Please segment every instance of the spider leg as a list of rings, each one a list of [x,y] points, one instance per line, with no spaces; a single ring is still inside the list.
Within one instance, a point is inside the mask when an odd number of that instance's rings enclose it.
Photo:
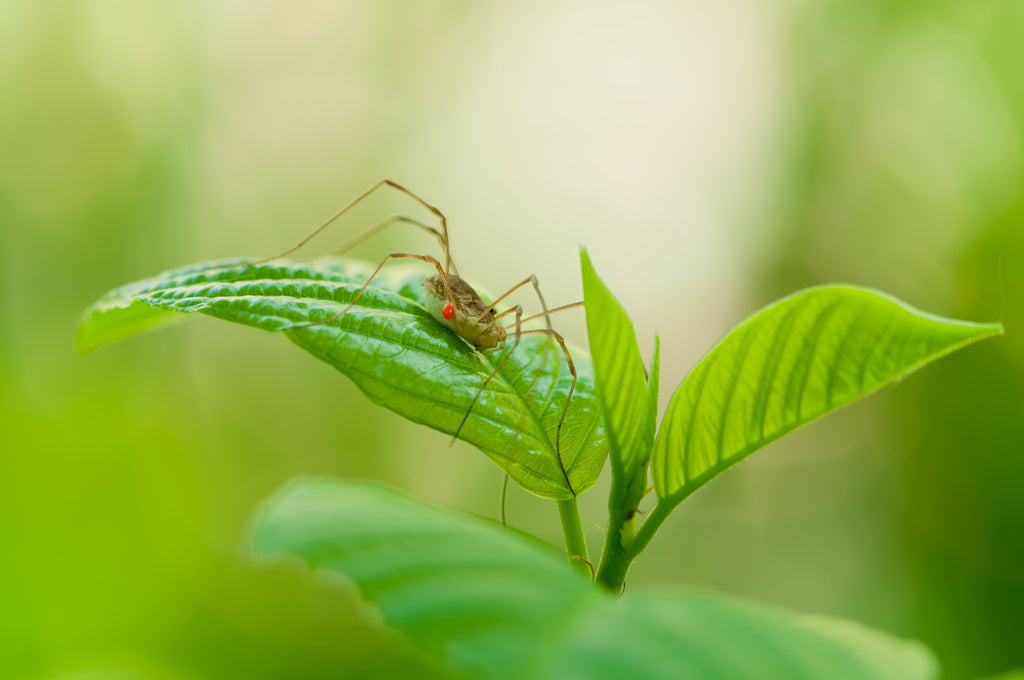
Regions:
[[[516,311],[516,336],[512,345],[501,357],[490,373],[478,389],[469,407],[466,411],[449,444],[453,445],[466,422],[473,408],[487,385],[495,375],[499,372],[518,345],[520,341],[520,322],[522,315],[522,307],[517,305],[515,309]]]
[[[572,380],[557,428],[555,441],[557,458],[569,489],[575,496],[575,492],[569,480],[562,458],[560,445],[561,433],[578,379],[578,375],[574,363],[565,343],[563,336],[556,331],[548,329],[540,329],[523,331],[516,326],[517,344],[519,337],[526,335],[549,335],[558,343],[566,359],[569,370],[572,376]]]
[[[330,323],[347,313],[358,301],[369,285],[382,269],[386,263],[393,259],[406,258],[430,263],[434,265],[442,279],[449,299],[453,298],[448,283],[448,279],[444,272],[439,261],[435,258],[429,256],[406,253],[390,253],[382,261],[358,291],[354,298],[344,309],[325,320],[294,325],[281,329],[285,331],[311,327]]]
[[[446,219],[441,211],[398,183],[386,178],[380,180],[333,214],[306,236],[294,245],[272,256],[261,259],[249,264],[261,264],[277,258],[284,257],[303,247],[335,221],[378,189],[384,186],[390,187],[410,197],[435,215],[439,220],[441,229],[439,236],[445,255],[445,262],[444,273],[449,274],[454,268],[457,275],[457,268],[455,268],[451,258],[447,228]],[[354,240],[356,244],[375,230],[383,229],[382,225],[375,225]]]

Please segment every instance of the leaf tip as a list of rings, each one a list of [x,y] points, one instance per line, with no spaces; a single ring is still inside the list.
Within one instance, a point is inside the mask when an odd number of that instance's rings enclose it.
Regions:
[[[96,350],[102,344],[97,342],[94,333],[89,322],[91,309],[82,316],[76,327],[73,342],[74,349],[79,355],[84,356],[89,354]]]
[[[96,348],[92,343],[88,343],[84,341],[79,340],[76,334],[73,344],[74,349],[79,356],[85,356],[91,354]]]
[[[964,321],[954,321],[965,330],[965,341],[968,344],[986,339],[1005,335],[1005,328],[1002,323],[998,322],[983,323]]]
[[[585,246],[580,245],[579,249],[580,253],[581,268],[585,274],[589,272],[593,272],[593,268],[589,254]]]

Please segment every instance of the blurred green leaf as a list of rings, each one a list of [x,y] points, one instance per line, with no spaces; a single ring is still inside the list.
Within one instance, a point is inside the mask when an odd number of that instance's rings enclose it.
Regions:
[[[756,678],[787,680],[927,680],[935,676],[935,662],[922,646],[894,639],[850,623],[797,615],[710,594],[680,591],[635,593],[617,600],[595,587],[573,570],[562,556],[547,546],[485,520],[438,509],[374,484],[319,479],[293,481],[267,502],[253,524],[253,542],[257,555],[296,555],[312,568],[339,571],[355,582],[365,598],[379,608],[386,622],[444,659],[451,668],[478,677],[608,680],[626,677],[661,678]]]
[[[785,433],[868,394],[927,363],[978,340],[1002,333],[1002,325],[973,323],[942,318],[922,312],[882,293],[857,287],[827,286],[802,290],[759,311],[728,333],[692,370],[671,399],[653,450],[652,476],[661,503],[670,509],[724,470]]]
[[[486,520],[450,513],[418,502],[379,485],[322,479],[292,481],[268,502],[254,524],[253,543],[257,554],[288,554],[297,556],[316,569],[330,569],[343,573],[357,584],[364,598],[380,607],[386,622],[447,659],[454,669],[468,670],[494,677],[512,677],[525,660],[558,638],[558,633],[586,604],[602,600],[602,594],[568,564],[565,555]]]
[[[610,444],[610,458],[614,475],[621,481],[621,486],[615,485],[620,498],[611,498],[609,502],[625,512],[635,509],[647,489],[647,470],[656,427],[656,395],[652,412],[647,378],[632,322],[623,307],[614,297],[594,270],[587,252],[581,248],[581,263],[588,335],[596,379],[598,396],[602,405]],[[656,372],[652,377],[656,391],[657,377]]]
[[[432,318],[420,303],[423,268],[395,267],[378,276],[350,312],[330,322],[305,328],[290,328],[296,324],[326,320],[346,307],[373,269],[368,263],[332,258],[306,264],[280,260],[261,265],[231,260],[190,265],[110,291],[87,310],[76,334],[76,344],[82,352],[161,326],[183,313],[200,313],[270,331],[282,331],[295,344],[349,376],[370,399],[415,422],[453,435],[500,354],[484,355]],[[562,473],[554,440],[572,380],[560,353],[546,337],[526,336],[481,394],[459,436],[480,448],[526,490],[545,497],[564,500],[591,487],[603,467],[606,445],[590,362],[578,349],[575,361],[579,377],[561,433],[560,446],[566,473]]]
[[[672,590],[637,592],[607,605],[581,621],[544,677],[561,680],[592,680],[596,678],[640,678],[650,680],[755,678],[761,680],[930,680],[938,677],[938,665],[929,650],[919,643],[897,639],[847,621],[795,614],[783,610],[705,592]]]
[[[52,677],[48,680],[193,680],[196,676],[192,674],[173,674],[167,671],[148,671],[142,672],[113,668],[105,668],[105,669],[77,672]]]

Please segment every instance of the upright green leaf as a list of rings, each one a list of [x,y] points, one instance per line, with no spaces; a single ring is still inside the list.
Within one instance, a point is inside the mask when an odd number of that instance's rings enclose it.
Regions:
[[[424,268],[398,266],[384,270],[350,311],[331,322],[305,328],[290,328],[296,324],[326,320],[345,308],[373,269],[370,264],[342,259],[325,259],[310,264],[278,260],[264,265],[232,260],[191,265],[110,291],[86,311],[75,340],[83,352],[165,324],[184,314],[196,312],[270,331],[283,331],[292,342],[349,376],[371,400],[415,421],[452,435],[500,355],[480,353],[430,316],[420,303]],[[603,465],[606,443],[589,359],[575,350],[579,378],[560,437],[561,464],[556,452],[555,435],[572,381],[563,357],[544,337],[526,336],[496,377],[483,390],[459,436],[478,447],[528,491],[554,499],[567,499],[591,486]]]
[[[293,555],[313,568],[339,571],[355,583],[365,599],[379,607],[386,624],[407,634],[425,650],[447,662],[449,668],[480,679],[618,680],[622,678],[753,678],[775,680],[933,680],[936,664],[925,648],[844,622],[809,617],[706,593],[682,591],[629,592],[620,599],[609,596],[572,570],[562,555],[539,542],[485,520],[438,509],[373,484],[320,479],[292,481],[266,504],[254,521],[253,542],[257,555]]]
[[[827,286],[804,290],[764,308],[735,328],[697,364],[671,399],[654,447],[652,473],[660,504],[671,507],[731,465],[789,431],[872,392],[923,365],[975,341],[1002,333],[1000,324],[979,324],[942,318],[922,312],[877,291],[845,286]]]
[[[659,401],[660,379],[660,367],[661,349],[660,336],[655,335],[654,342],[654,346],[648,380],[648,407],[649,411],[647,424],[650,431],[649,435],[652,445],[656,432]]]
[[[581,249],[581,262],[589,344],[593,359],[599,399],[603,408],[610,446],[610,457],[614,476],[621,480],[622,498],[610,498],[610,503],[617,504],[624,512],[635,509],[647,488],[647,467],[654,438],[656,411],[652,419],[647,378],[632,322],[622,306],[614,297],[598,276],[585,249]]]

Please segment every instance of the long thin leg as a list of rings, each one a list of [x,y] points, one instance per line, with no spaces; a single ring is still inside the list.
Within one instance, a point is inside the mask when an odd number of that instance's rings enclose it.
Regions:
[[[343,310],[325,320],[293,325],[280,330],[291,330],[310,327],[329,323],[344,315],[356,304],[370,283],[382,269],[386,263],[392,259],[404,258],[413,259],[433,264],[441,277],[449,300],[453,298],[448,282],[448,279],[443,270],[439,261],[435,258],[429,256],[406,253],[389,253],[362,286],[353,299]]]
[[[561,433],[578,379],[577,373],[570,353],[567,348],[563,336],[556,331],[548,329],[542,329],[522,331],[519,327],[520,320],[517,318],[517,345],[519,337],[526,335],[533,335],[544,334],[554,338],[560,346],[567,361],[568,367],[572,376],[572,380],[566,400],[556,431],[556,452],[560,466],[570,490],[575,494],[569,481],[561,455],[560,438]]]
[[[560,306],[532,316],[522,319],[523,324],[542,317],[548,322],[550,331],[550,316],[556,313],[567,310],[584,306],[584,301],[573,303]],[[511,308],[495,316],[496,321],[515,310]],[[540,370],[544,370],[548,355],[545,353],[542,357]]]
[[[553,330],[550,318],[550,313],[540,288],[538,279],[535,275],[531,275],[530,280],[541,305],[542,311],[541,315],[545,318],[545,322],[548,330],[553,332]]]
[[[490,311],[494,310],[498,304],[509,296],[514,292],[528,283],[531,283],[542,308],[542,313],[529,318],[537,318],[537,316],[543,316],[548,330],[553,330],[550,318],[550,313],[543,295],[541,291],[537,277],[535,275],[531,275],[522,280],[496,299],[476,320],[478,322]],[[542,373],[546,368],[548,355],[546,353],[542,356],[539,369]],[[515,308],[510,308],[495,317],[495,320],[511,312]]]
[[[524,324],[528,322],[539,318],[543,316],[548,317],[553,314],[570,309],[581,307],[586,304],[582,301],[557,307],[549,310],[545,314],[544,312],[527,317],[521,320]],[[514,308],[511,308],[495,316],[496,320],[514,312]]]
[[[522,316],[521,306],[517,305],[516,309],[515,339],[511,347],[506,351],[477,391],[450,443],[453,444],[486,386],[495,375],[499,372],[513,352],[518,346],[523,335],[544,334],[551,336],[558,342],[566,358],[572,379],[568,395],[556,431],[556,454],[561,472],[570,491],[575,495],[561,456],[560,437],[569,406],[578,378],[574,363],[562,336],[556,331],[547,329],[529,330],[525,331],[521,330]]]
[[[445,256],[444,274],[450,273],[453,267],[448,238],[446,219],[441,211],[398,183],[386,178],[380,180],[332,215],[320,225],[295,245],[275,255],[258,260],[251,264],[259,264],[288,255],[305,245],[345,213],[382,186],[389,186],[409,196],[432,213],[439,219],[441,228],[441,238]]]
[[[490,381],[498,372],[518,345],[520,341],[520,320],[522,316],[522,308],[518,304],[515,309],[516,311],[516,326],[515,339],[512,345],[501,357],[491,372],[480,386],[477,391],[469,407],[466,411],[449,444],[453,445],[466,422],[471,412],[485,388]]]
[[[357,235],[333,251],[331,252],[336,255],[340,255],[353,248],[377,233],[382,231],[393,224],[400,223],[409,224],[418,227],[431,234],[436,238],[443,249],[445,244],[443,237],[440,231],[413,218],[399,214],[395,214],[381,221]]]
[[[531,282],[542,308],[543,312],[530,318],[545,317],[548,329],[552,329],[549,316],[550,312],[547,307],[545,300],[539,286],[538,279],[534,274],[517,283],[491,303],[485,311],[474,320],[478,321],[482,320],[487,313],[495,309],[497,305],[517,290]],[[495,318],[498,318],[512,312],[515,308],[510,308]]]

